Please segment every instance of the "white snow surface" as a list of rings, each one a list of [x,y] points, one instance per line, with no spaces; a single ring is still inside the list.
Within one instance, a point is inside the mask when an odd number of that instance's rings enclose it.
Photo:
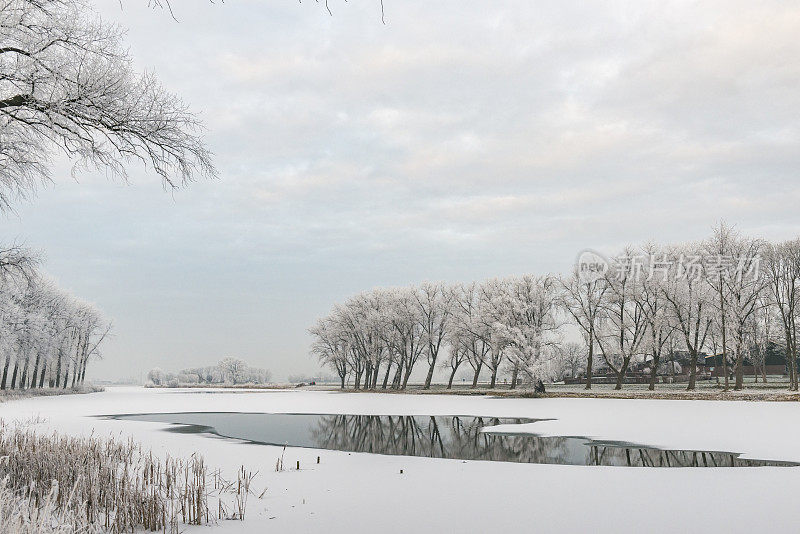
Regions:
[[[190,527],[189,532],[239,533],[470,532],[518,531],[525,532],[724,532],[796,531],[800,516],[796,501],[800,486],[800,468],[644,468],[565,466],[387,456],[298,448],[286,449],[286,471],[275,473],[274,466],[282,448],[202,435],[162,432],[169,424],[99,419],[95,415],[162,412],[239,412],[404,415],[468,415],[554,419],[515,427],[541,435],[580,436],[672,448],[740,452],[746,457],[800,462],[800,404],[784,402],[582,399],[521,399],[482,397],[293,391],[227,391],[127,388],[109,388],[103,393],[22,399],[0,404],[0,418],[40,421],[35,424],[43,430],[55,429],[69,434],[131,436],[156,453],[187,456],[198,450],[210,464],[232,474],[241,464],[260,472],[254,483],[256,493],[267,487],[264,499],[250,498],[245,521],[226,521],[210,527]],[[298,459],[302,469],[293,469]]]

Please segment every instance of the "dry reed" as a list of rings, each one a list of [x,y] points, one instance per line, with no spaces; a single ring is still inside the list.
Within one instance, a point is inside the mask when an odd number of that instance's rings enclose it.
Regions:
[[[240,469],[235,481],[226,481],[217,470],[210,474],[202,456],[195,454],[186,459],[169,457],[159,459],[132,440],[124,441],[92,437],[73,437],[56,434],[41,434],[24,427],[5,425],[0,423],[0,491],[13,492],[17,501],[27,503],[27,507],[18,506],[18,515],[31,524],[44,514],[57,515],[56,525],[68,525],[69,530],[52,530],[52,532],[132,532],[137,529],[177,534],[180,524],[200,525],[219,519],[243,519],[253,473]],[[39,531],[22,529],[21,533]],[[0,524],[5,524],[5,519],[0,516]]]

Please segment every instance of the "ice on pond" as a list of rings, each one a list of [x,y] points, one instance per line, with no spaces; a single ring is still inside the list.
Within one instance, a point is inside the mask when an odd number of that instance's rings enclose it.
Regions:
[[[498,432],[483,428],[499,425],[534,423],[537,419],[464,416],[298,414],[244,413],[234,412],[186,412],[113,415],[112,419],[170,423],[169,431],[184,433],[204,433],[261,444],[282,445],[352,452],[454,459],[573,465],[591,465],[645,467],[726,467],[797,466],[792,462],[746,459],[734,452],[664,449],[633,443],[594,440],[581,437],[545,437],[528,433]]]

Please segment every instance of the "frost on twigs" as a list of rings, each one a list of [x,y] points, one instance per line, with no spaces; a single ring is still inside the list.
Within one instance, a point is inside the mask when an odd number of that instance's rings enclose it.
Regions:
[[[54,152],[64,152],[74,164],[74,171],[95,168],[126,179],[126,164],[137,161],[152,169],[163,178],[166,187],[176,187],[201,176],[216,176],[211,156],[200,135],[202,126],[180,98],[166,91],[152,73],[136,73],[122,43],[123,29],[100,20],[90,4],[83,0],[7,0],[0,11],[0,209],[8,209],[13,199],[30,195],[42,184],[50,180],[49,164]]]

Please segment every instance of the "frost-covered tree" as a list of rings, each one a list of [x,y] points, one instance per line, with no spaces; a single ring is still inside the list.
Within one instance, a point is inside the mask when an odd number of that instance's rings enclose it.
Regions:
[[[714,320],[714,302],[715,296],[713,290],[704,278],[702,270],[702,250],[699,244],[687,244],[673,247],[669,250],[670,257],[683,259],[672,266],[665,282],[661,287],[661,292],[667,303],[669,319],[676,333],[682,340],[689,355],[689,377],[687,390],[694,390],[696,386],[698,356],[705,346]]]
[[[481,372],[488,358],[490,346],[485,335],[485,326],[481,319],[479,304],[478,284],[474,282],[456,287],[455,308],[453,332],[458,340],[466,347],[466,360],[473,370],[472,388],[477,387]]]
[[[243,360],[231,357],[226,357],[219,362],[218,366],[225,380],[228,381],[234,385],[247,382],[248,366]]]
[[[147,379],[155,385],[159,386],[163,384],[165,380],[165,373],[161,368],[157,367],[150,370],[147,375]]]
[[[716,230],[713,241],[717,244],[717,254],[706,256],[706,278],[717,291],[722,306],[719,312],[720,322],[722,326],[723,352],[727,355],[727,327],[729,326],[734,346],[735,362],[735,380],[734,389],[739,390],[743,389],[743,369],[745,353],[749,352],[748,331],[759,309],[765,303],[762,298],[767,288],[767,278],[760,275],[760,263],[765,244],[762,240],[742,236],[721,224]]]
[[[50,163],[55,152],[60,151],[74,163],[75,169],[96,168],[122,177],[126,176],[125,166],[132,161],[138,161],[153,169],[168,186],[177,186],[200,175],[213,176],[215,172],[210,155],[199,134],[200,124],[179,97],[167,91],[151,73],[136,73],[123,42],[123,29],[101,20],[89,2],[82,0],[4,0],[0,6],[0,210],[7,209],[15,198],[31,195],[41,183],[50,180]]]
[[[424,385],[424,389],[429,389],[430,387],[439,353],[443,349],[445,340],[451,327],[451,323],[454,309],[454,290],[442,283],[424,283],[415,293],[419,317],[425,344],[424,351],[428,360],[429,368]]]
[[[608,290],[608,285],[605,277],[599,277],[595,279],[586,280],[580,277],[576,269],[568,276],[561,279],[562,291],[562,307],[580,329],[587,346],[586,371],[586,388],[591,390],[596,332],[597,326],[602,313],[601,305]]]
[[[333,368],[340,380],[341,388],[344,389],[346,384],[349,368],[347,360],[345,338],[343,334],[339,329],[339,325],[330,317],[326,317],[318,320],[315,326],[308,330],[314,339],[312,346],[312,353],[316,355],[320,363],[325,366]]]
[[[543,377],[542,368],[544,363],[553,353],[549,350],[555,340],[553,336],[558,327],[556,316],[558,301],[556,279],[550,276],[536,277],[528,275],[496,280],[492,303],[493,329],[493,336],[499,338],[511,370],[511,389],[515,388],[520,378],[530,383]]]
[[[2,367],[0,378],[0,389],[22,389],[47,387],[74,387],[83,383],[89,361],[101,356],[100,346],[112,328],[93,305],[81,301],[62,290],[38,269],[36,255],[21,246],[0,251],[0,360]]]
[[[650,372],[649,390],[654,390],[663,355],[670,342],[675,331],[675,324],[670,319],[670,311],[663,293],[666,280],[670,273],[671,260],[668,253],[657,245],[651,243],[645,245],[643,249],[643,255],[650,263],[647,275],[642,278],[640,290],[636,296],[638,300],[638,305],[643,312],[646,325],[646,331],[642,346],[643,352],[650,356],[649,368]],[[658,265],[661,269],[655,269]]]
[[[622,389],[623,381],[634,356],[641,353],[648,325],[642,298],[643,281],[635,266],[627,264],[625,260],[634,256],[632,250],[627,250],[611,263],[611,269],[606,273],[605,278],[608,289],[605,293],[605,298],[600,302],[601,318],[594,331],[596,341],[606,364],[616,377],[615,389]]]
[[[770,245],[765,251],[765,272],[770,300],[779,318],[783,335],[781,340],[786,352],[790,389],[794,391],[798,390],[797,358],[798,352],[798,341],[796,328],[800,311],[800,238],[791,241]]]

